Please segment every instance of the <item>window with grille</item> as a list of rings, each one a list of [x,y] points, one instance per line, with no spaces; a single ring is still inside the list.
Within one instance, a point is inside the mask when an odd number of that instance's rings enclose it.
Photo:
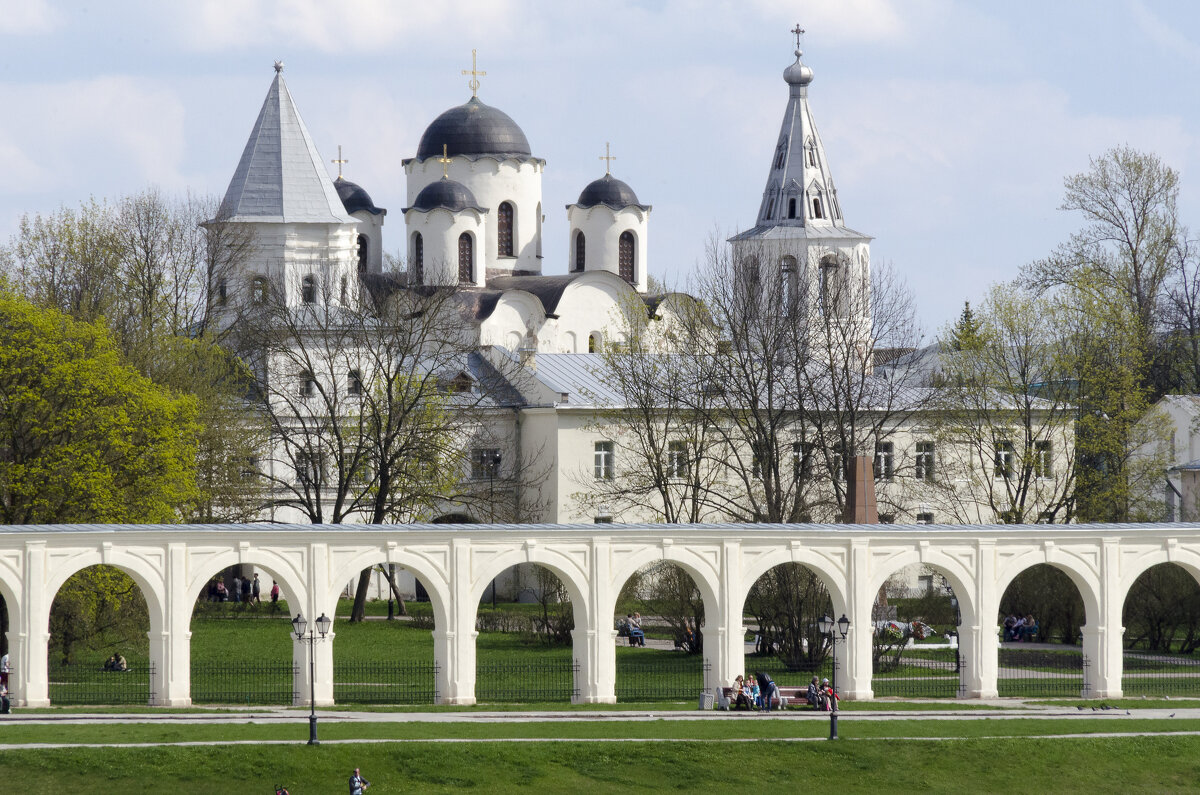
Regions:
[[[369,254],[369,238],[365,235],[361,234],[357,236],[358,250],[358,272],[360,276],[366,274],[368,270]]]
[[[1012,479],[1014,472],[1015,455],[1013,443],[1005,440],[996,442],[994,457],[994,461],[993,474],[996,479]]]
[[[316,383],[314,375],[310,372],[301,373],[299,380],[298,395],[302,398],[312,398],[316,393]]]
[[[631,284],[635,282],[635,260],[634,237],[631,232],[625,231],[620,236],[619,241],[618,264],[619,276]]]
[[[1053,456],[1052,443],[1047,440],[1034,442],[1034,475],[1038,478],[1051,478],[1053,474]]]
[[[415,284],[424,284],[423,251],[423,236],[419,233],[414,233],[412,254],[413,264],[413,272],[415,276]]]
[[[498,229],[497,227],[498,257],[512,257],[514,249],[514,214],[513,205],[508,202],[502,202],[499,206],[497,216]]]
[[[471,478],[476,479],[484,479],[495,478],[498,474],[501,457],[500,450],[495,448],[474,448],[471,453]]]
[[[931,512],[918,512],[916,515],[916,523],[926,525],[933,524],[934,518],[934,514]]]
[[[800,442],[794,442],[792,445],[792,454],[793,476],[796,479],[807,478],[811,477],[812,463],[812,456],[814,447],[812,443]]]
[[[302,300],[304,304],[312,304],[316,303],[317,283],[315,276],[310,275],[304,277],[302,284]]]
[[[875,480],[891,481],[894,477],[894,443],[890,442],[877,442],[875,448],[874,473]]]
[[[585,252],[586,245],[584,232],[577,230],[575,238],[575,256],[574,271],[583,271],[585,268]]]
[[[614,476],[614,444],[610,441],[595,442],[594,453],[594,475],[596,480],[612,480]]]
[[[469,233],[462,233],[459,238],[458,245],[458,259],[459,281],[463,283],[474,283],[473,239]]]
[[[267,278],[259,276],[253,278],[251,282],[251,302],[257,305],[261,305],[266,303],[269,291]]]
[[[363,394],[363,386],[361,374],[360,370],[350,370],[348,376],[348,386],[347,388],[348,394],[356,396]]]
[[[934,479],[934,442],[925,441],[916,443],[915,475],[916,479],[930,481]]]
[[[687,479],[689,472],[689,461],[686,441],[670,441],[668,446],[667,477],[675,479]]]

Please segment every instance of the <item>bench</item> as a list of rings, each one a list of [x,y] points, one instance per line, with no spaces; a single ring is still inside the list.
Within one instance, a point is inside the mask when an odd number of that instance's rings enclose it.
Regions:
[[[786,708],[790,706],[807,706],[807,686],[783,686],[776,684],[776,693],[772,701],[772,708]],[[733,687],[726,686],[717,688],[714,694],[716,708],[729,711],[737,699]]]

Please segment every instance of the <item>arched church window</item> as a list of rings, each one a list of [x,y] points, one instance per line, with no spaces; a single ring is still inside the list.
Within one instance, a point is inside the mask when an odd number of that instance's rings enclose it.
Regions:
[[[256,276],[251,281],[251,302],[257,305],[261,305],[266,303],[268,295],[268,283],[266,278],[261,276]]]
[[[601,352],[603,346],[602,343],[602,338],[599,332],[594,332],[589,335],[588,342],[588,353],[597,353]]]
[[[788,203],[788,213],[787,217],[790,219],[796,218],[796,198],[789,198]]]
[[[620,277],[631,284],[635,282],[635,262],[634,239],[632,232],[626,231],[619,236],[618,271]]]
[[[812,201],[813,210],[813,214],[814,218],[819,219],[823,218],[823,217],[820,199],[818,197],[814,197]]]
[[[807,150],[808,162],[809,167],[816,167],[815,148],[810,145]]]
[[[795,313],[796,293],[796,259],[790,255],[782,257],[781,266],[781,290],[780,295],[782,308],[785,315],[789,317]]]
[[[368,272],[369,250],[369,238],[363,234],[357,236],[358,250],[358,272],[361,277]]]
[[[583,271],[585,268],[585,257],[586,245],[585,236],[582,231],[577,231],[575,238],[575,254],[574,271]]]
[[[473,238],[469,233],[464,232],[460,236],[458,242],[458,261],[459,281],[465,283],[474,283]]]
[[[340,302],[342,305],[346,305],[348,301],[348,279],[343,275],[340,280],[340,290],[339,294],[340,298]]]
[[[217,302],[219,306],[225,306],[228,302],[228,294],[227,283],[225,279],[221,279],[218,283],[217,292]]]
[[[783,168],[786,156],[786,139],[781,140],[777,148],[777,153],[774,165],[774,169],[777,170]]]
[[[304,276],[302,284],[302,300],[304,304],[312,304],[316,303],[317,285],[316,277],[312,275]]]
[[[498,226],[498,257],[512,257],[514,248],[513,237],[514,212],[512,204],[506,201],[499,205],[497,216]]]
[[[424,284],[423,251],[423,238],[421,233],[417,232],[413,234],[412,255],[412,271],[414,275],[414,283],[419,284]]]
[[[845,268],[840,263],[831,257],[821,261],[821,306],[823,314],[827,317],[843,317],[848,302],[846,293],[848,286],[845,276]]]

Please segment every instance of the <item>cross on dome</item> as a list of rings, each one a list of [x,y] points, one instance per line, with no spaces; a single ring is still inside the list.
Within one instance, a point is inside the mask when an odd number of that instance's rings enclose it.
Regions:
[[[605,147],[606,154],[598,159],[606,161],[606,175],[610,174],[611,161],[617,159],[615,156],[611,156],[610,151],[610,146],[609,142],[606,142]]]
[[[471,70],[462,70],[463,75],[470,74],[472,77],[468,84],[472,91],[473,97],[477,97],[477,91],[480,86],[478,77],[487,75],[486,71],[481,71],[477,69],[477,50],[472,48],[472,66]]]
[[[338,179],[342,179],[342,165],[351,161],[342,157],[342,147],[339,143],[338,148],[338,157],[330,161],[338,165]]]
[[[802,35],[806,33],[806,31],[800,27],[798,22],[795,27],[790,32],[794,34],[796,38],[796,45],[797,55],[800,56],[801,39]]]
[[[443,143],[443,152],[441,157],[436,158],[443,166],[443,179],[448,179],[448,164],[452,162],[452,158],[448,157],[448,144]]]

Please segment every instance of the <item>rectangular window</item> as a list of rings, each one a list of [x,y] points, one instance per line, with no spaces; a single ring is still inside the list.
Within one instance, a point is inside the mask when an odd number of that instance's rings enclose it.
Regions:
[[[596,480],[614,480],[614,444],[610,441],[595,442],[594,453],[594,475]]]
[[[890,442],[878,442],[875,447],[874,476],[877,481],[882,480],[891,481],[894,477],[894,443]]]
[[[302,373],[299,379],[298,395],[302,398],[312,398],[316,393],[316,382],[312,373]]]
[[[501,461],[501,454],[499,449],[491,448],[473,448],[471,454],[471,477],[478,480],[483,479],[496,478]]]
[[[934,514],[931,512],[918,512],[916,515],[916,523],[919,524],[926,525],[933,524],[934,518]]]
[[[1014,472],[1014,447],[1012,441],[996,441],[994,457],[994,477],[997,479],[1012,479]]]
[[[895,515],[891,513],[882,513],[878,515],[878,519],[880,524],[894,524],[895,520]]]
[[[839,442],[835,444],[834,450],[832,455],[833,477],[835,481],[843,481],[846,477],[846,465],[847,461],[844,452],[844,448],[843,443]]]
[[[348,376],[348,383],[347,390],[349,395],[356,396],[362,395],[363,391],[363,385],[360,370],[350,370]]]
[[[794,442],[792,445],[792,454],[793,476],[795,480],[810,478],[812,473],[812,457],[814,447],[812,443],[804,442]]]
[[[1053,475],[1053,458],[1052,443],[1047,440],[1043,441],[1036,441],[1034,444],[1034,459],[1033,464],[1034,474],[1036,478],[1051,478]]]
[[[771,462],[770,450],[764,445],[756,445],[752,460],[752,477],[756,479],[762,479],[764,471],[770,470]]]
[[[668,445],[667,476],[673,479],[686,479],[689,474],[689,461],[686,441],[670,441]]]
[[[916,479],[930,481],[934,480],[934,443],[928,441],[924,442],[917,442],[916,446],[915,475]]]
[[[261,475],[259,467],[259,459],[255,456],[250,456],[245,459],[240,474],[242,481],[250,481],[257,480]]]

